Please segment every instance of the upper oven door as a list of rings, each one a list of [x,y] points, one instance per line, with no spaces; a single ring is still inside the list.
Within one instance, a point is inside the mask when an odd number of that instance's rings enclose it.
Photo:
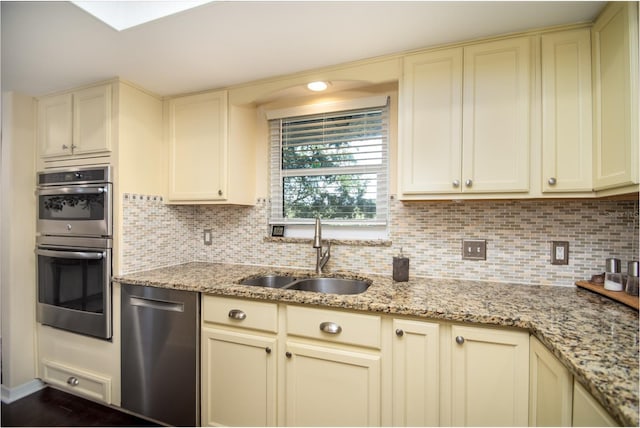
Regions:
[[[107,237],[112,236],[112,220],[111,216],[112,202],[112,187],[111,183],[99,184],[45,187],[37,189],[38,201],[38,209],[37,230],[41,235]]]

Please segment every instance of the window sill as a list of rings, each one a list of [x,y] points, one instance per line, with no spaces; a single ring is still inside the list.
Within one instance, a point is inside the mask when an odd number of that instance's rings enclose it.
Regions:
[[[392,240],[358,240],[336,239],[323,239],[323,242],[330,241],[332,246],[334,245],[349,246],[372,247],[392,247]],[[307,244],[311,245],[313,239],[306,238],[284,237],[275,237],[265,236],[262,242],[273,243],[284,243]]]

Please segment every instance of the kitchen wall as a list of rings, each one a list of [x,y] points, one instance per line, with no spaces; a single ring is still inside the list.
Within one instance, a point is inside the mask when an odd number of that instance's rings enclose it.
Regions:
[[[36,298],[35,275],[35,205],[35,131],[33,127],[35,112],[35,103],[31,97],[16,92],[2,92],[2,141],[0,145],[0,233],[0,275],[2,356],[2,401],[8,403],[40,388],[39,382],[35,380],[35,327],[36,323],[35,304]]]
[[[634,201],[590,200],[553,201],[527,200],[502,201],[420,202],[405,203],[391,199],[390,245],[365,246],[333,244],[329,270],[351,270],[363,273],[390,275],[392,258],[401,248],[410,259],[410,276],[459,278],[537,284],[568,286],[603,270],[605,258],[614,256],[626,261],[638,258],[638,203]],[[315,252],[310,242],[298,243],[275,242],[267,237],[268,202],[261,198],[255,207],[207,206],[166,206],[159,196],[126,194],[124,200],[124,273],[191,261],[199,261],[302,268],[311,270],[315,265]],[[462,238],[487,239],[487,261],[461,261],[461,242]],[[550,265],[552,240],[569,241],[569,265]],[[203,229],[212,229],[214,243],[209,246],[203,244]]]

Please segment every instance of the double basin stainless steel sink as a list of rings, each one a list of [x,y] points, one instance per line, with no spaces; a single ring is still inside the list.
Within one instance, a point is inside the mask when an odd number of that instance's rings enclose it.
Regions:
[[[355,279],[338,278],[328,277],[298,278],[292,276],[280,275],[266,275],[250,277],[240,281],[240,285],[246,285],[304,291],[345,295],[352,294],[359,294],[367,290],[371,283],[370,281]]]

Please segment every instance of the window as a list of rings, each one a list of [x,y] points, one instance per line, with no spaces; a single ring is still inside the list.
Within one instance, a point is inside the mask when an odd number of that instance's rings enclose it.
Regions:
[[[387,96],[364,99],[365,107],[270,119],[271,157],[271,224],[311,224],[316,217],[320,217],[324,224],[339,226],[386,226],[388,205],[388,134],[389,110]]]

